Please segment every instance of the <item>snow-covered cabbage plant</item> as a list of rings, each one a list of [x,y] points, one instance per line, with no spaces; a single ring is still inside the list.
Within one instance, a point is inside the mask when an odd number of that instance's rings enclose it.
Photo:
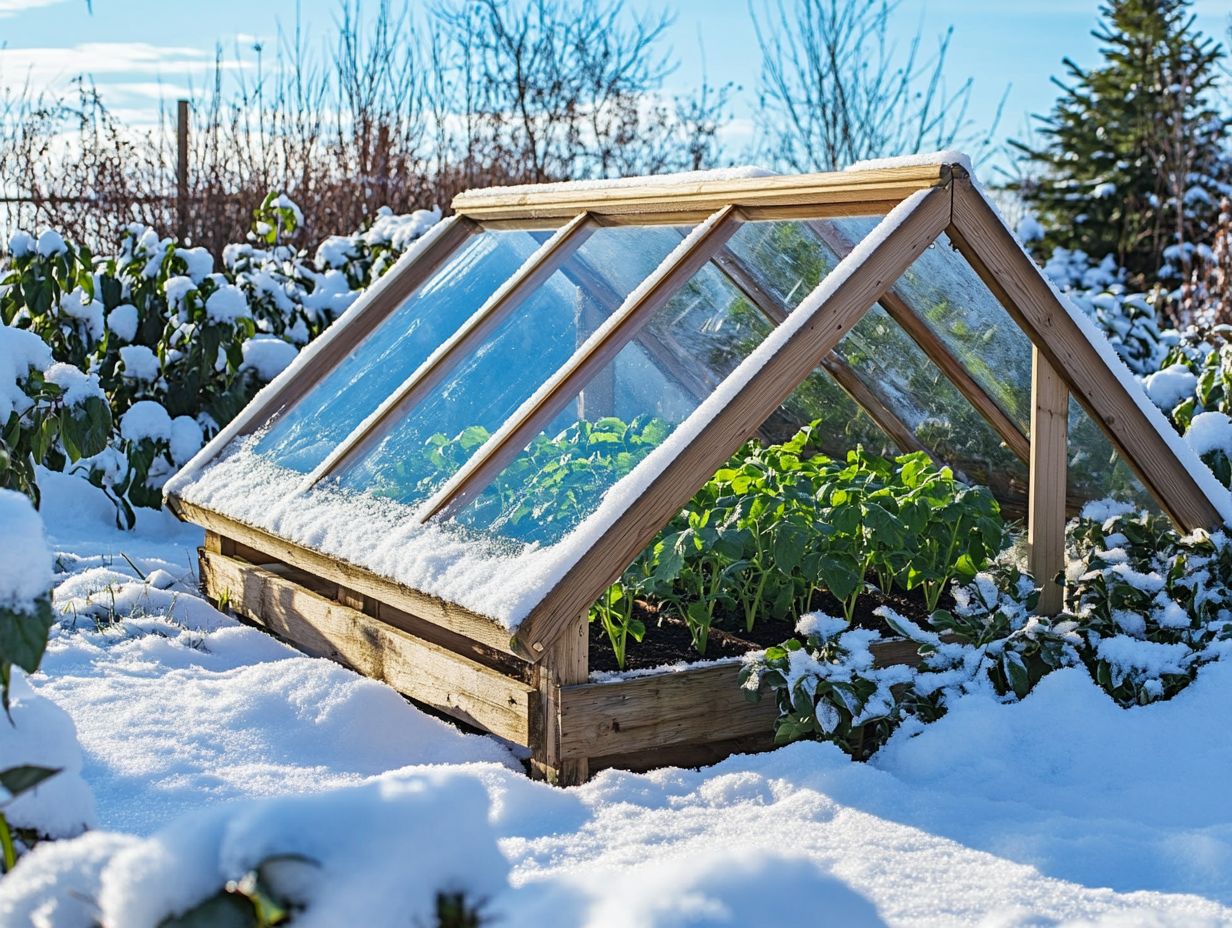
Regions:
[[[973,690],[987,690],[1006,702],[1024,698],[1044,675],[1062,667],[1084,665],[1100,687],[1121,706],[1141,705],[1172,697],[1191,682],[1200,666],[1232,652],[1232,542],[1223,532],[1179,535],[1164,518],[1107,501],[1089,504],[1067,528],[1067,582],[1065,610],[1054,619],[1033,615],[1040,589],[1008,552],[970,583],[954,585],[954,609],[933,611],[925,628],[885,606],[876,611],[892,630],[917,646],[917,663],[876,668],[871,647],[885,639],[879,630],[852,627],[843,619],[814,613],[800,620],[797,638],[747,658],[741,679],[750,699],[771,693],[779,708],[775,737],[780,743],[809,737],[834,741],[855,757],[869,757],[903,721],[929,722],[943,715],[954,697]]]
[[[135,506],[159,507],[165,479],[240,411],[260,387],[288,366],[302,346],[319,334],[418,237],[440,218],[437,211],[395,216],[383,210],[367,230],[326,240],[312,257],[292,244],[302,221],[298,208],[283,193],[268,196],[256,211],[249,242],[227,246],[221,259],[134,223],[121,231],[114,254],[96,257],[49,230],[36,238],[20,231],[12,237],[0,273],[0,426],[6,426],[0,451],[0,485],[18,488],[37,499],[34,465],[78,471],[115,500],[119,524],[132,526]]]

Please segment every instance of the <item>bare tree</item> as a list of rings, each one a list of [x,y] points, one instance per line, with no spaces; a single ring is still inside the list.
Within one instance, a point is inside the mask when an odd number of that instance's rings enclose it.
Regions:
[[[990,147],[995,124],[982,133],[976,132],[967,114],[973,85],[970,78],[951,91],[945,81],[945,61],[953,28],[938,40],[936,51],[927,58],[922,53],[922,38],[918,31],[902,53],[890,39],[890,24],[901,0],[777,0],[767,19],[760,18],[752,1],[750,8],[763,57],[759,97],[764,117],[758,153],[796,171],[831,170],[864,159],[910,154],[930,149],[946,149],[958,144],[975,148],[977,154]]]

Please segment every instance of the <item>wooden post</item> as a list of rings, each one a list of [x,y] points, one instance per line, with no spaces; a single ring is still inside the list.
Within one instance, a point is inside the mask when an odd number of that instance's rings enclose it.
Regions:
[[[187,238],[188,200],[188,136],[189,102],[185,99],[178,99],[177,104],[177,199],[176,203],[177,211],[176,233],[178,239],[182,242]]]
[[[1069,394],[1065,382],[1035,346],[1032,363],[1032,409],[1030,443],[1028,518],[1029,568],[1042,587],[1037,613],[1053,616],[1063,608],[1064,585],[1055,581],[1065,568],[1065,537],[1068,418]]]
[[[532,706],[531,729],[531,775],[559,786],[577,785],[585,782],[589,774],[588,759],[584,757],[562,758],[560,742],[561,724],[561,686],[588,682],[589,673],[589,631],[588,614],[583,614],[572,623],[553,644],[549,653],[535,666],[535,681],[538,692],[538,709]]]

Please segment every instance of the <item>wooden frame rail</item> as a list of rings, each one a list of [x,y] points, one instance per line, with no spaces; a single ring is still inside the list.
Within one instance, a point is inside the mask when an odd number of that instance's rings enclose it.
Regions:
[[[948,184],[951,174],[950,164],[931,164],[868,170],[784,176],[775,175],[720,179],[702,178],[690,184],[677,178],[669,186],[646,179],[601,187],[575,184],[499,188],[465,192],[455,197],[451,206],[458,214],[486,222],[567,217],[584,211],[613,216],[635,216],[641,221],[702,218],[726,206],[735,205],[750,219],[829,215],[867,215],[886,211],[919,190]]]
[[[1064,381],[1043,356],[1038,348],[1032,348],[1032,408],[1028,503],[1028,561],[1031,572],[1042,588],[1037,611],[1045,615],[1055,615],[1063,608],[1064,581],[1056,581],[1065,568],[1065,542],[1069,393]]]

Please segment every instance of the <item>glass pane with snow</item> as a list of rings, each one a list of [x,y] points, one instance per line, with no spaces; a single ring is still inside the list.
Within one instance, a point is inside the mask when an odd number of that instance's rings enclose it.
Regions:
[[[573,396],[548,426],[473,500],[453,518],[463,526],[519,542],[551,544],[561,539],[597,508],[605,493],[673,432],[771,331],[771,324],[712,263],[697,273],[577,395]]]
[[[413,504],[425,499],[456,471],[595,331],[682,240],[685,230],[673,227],[616,226],[598,229],[542,284],[512,308],[487,339],[459,357],[438,385],[421,398],[395,409],[383,433],[357,458],[330,476],[342,486]]]
[[[1025,499],[1027,467],[1004,443],[984,418],[880,305],[874,306],[841,341],[836,352],[857,375],[941,462],[949,465],[967,480],[988,486],[998,498],[1016,508],[1019,500]]]
[[[997,404],[1025,433],[1029,432],[1031,407],[1031,342],[943,232],[939,239],[928,247],[899,280],[893,291],[964,367]]]
[[[551,233],[516,231],[484,231],[467,239],[451,258],[362,341],[358,348],[320,380],[293,406],[279,415],[256,443],[256,451],[282,466],[304,473],[313,470],[437,348],[509,278]]]

